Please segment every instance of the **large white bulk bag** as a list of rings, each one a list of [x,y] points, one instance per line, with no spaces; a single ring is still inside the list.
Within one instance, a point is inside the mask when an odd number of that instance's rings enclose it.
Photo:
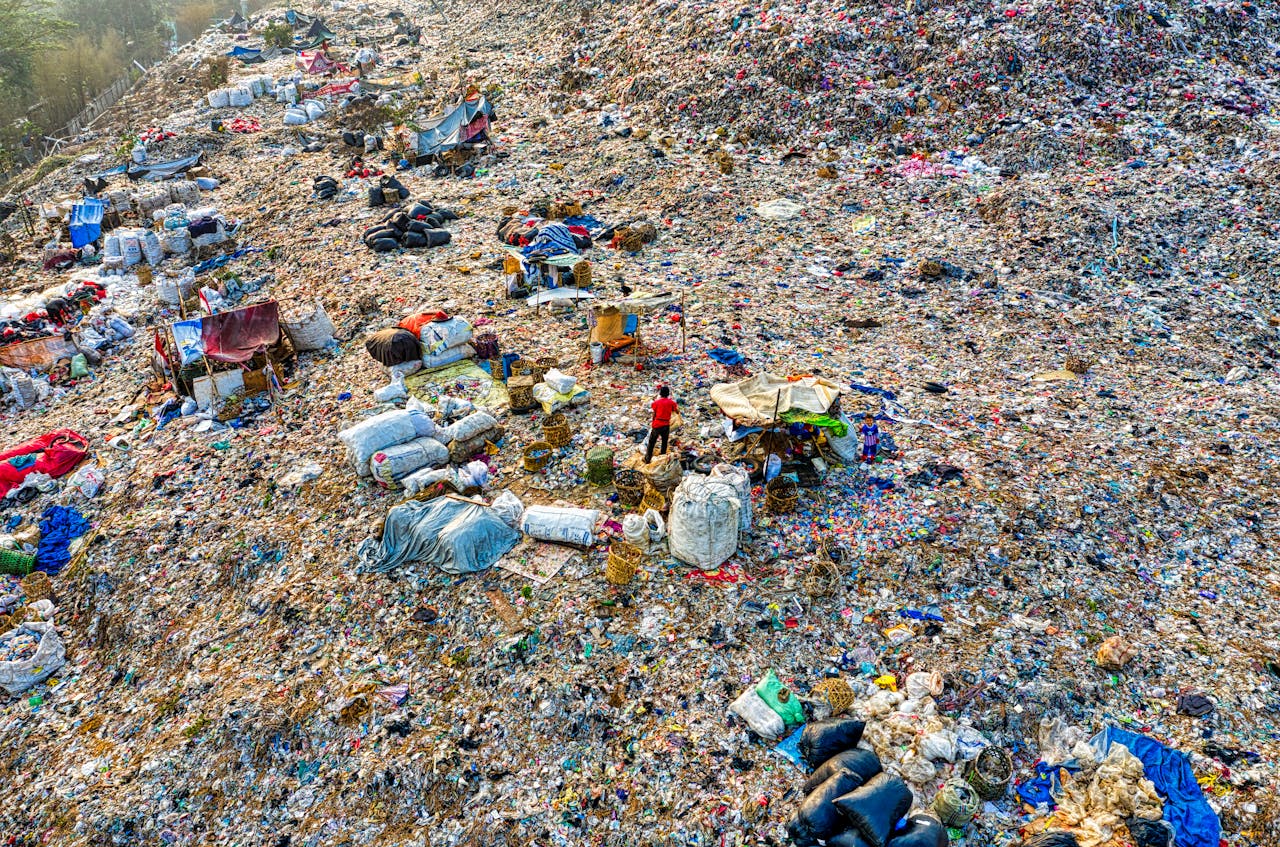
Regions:
[[[594,541],[595,525],[599,517],[599,511],[566,507],[532,506],[524,510],[521,520],[520,527],[523,532],[533,538],[545,541],[562,543],[583,547],[590,547]]]
[[[694,473],[685,477],[675,492],[668,519],[669,548],[672,555],[683,562],[704,569],[717,568],[735,554],[738,546],[740,509],[737,491],[733,485]]]
[[[455,347],[449,348],[437,354],[431,355],[424,354],[422,360],[422,366],[428,369],[440,367],[459,361],[465,358],[475,358],[476,352],[471,344],[462,344]]]
[[[399,480],[424,467],[439,467],[448,463],[449,455],[446,447],[432,437],[420,437],[405,443],[377,450],[370,459],[370,475],[383,486],[389,488],[399,487]]]
[[[856,464],[861,461],[862,451],[861,438],[857,429],[845,414],[841,413],[839,420],[847,426],[848,430],[845,436],[841,438],[835,436],[833,431],[829,429],[825,431],[827,442],[838,457],[846,464]]]
[[[420,327],[419,336],[423,346],[424,357],[438,354],[448,349],[455,348],[472,341],[473,327],[463,318],[455,317],[444,321],[432,321],[425,323]]]
[[[316,100],[308,100],[304,102],[303,107],[309,120],[314,121],[324,116],[326,110],[321,102]]]
[[[230,104],[230,92],[226,89],[216,89],[208,92],[206,98],[211,108],[227,108]]]
[[[405,410],[393,410],[368,419],[341,431],[338,436],[347,449],[347,457],[353,469],[362,477],[370,474],[369,461],[376,451],[414,440],[418,435],[412,416],[416,413]]]
[[[298,126],[306,124],[309,120],[305,111],[299,108],[290,108],[285,111],[283,118],[284,125],[289,126]]]
[[[752,485],[749,472],[738,466],[723,463],[719,463],[712,468],[710,479],[727,483],[733,486],[737,492],[740,509],[739,516],[739,530],[746,533],[751,529],[753,516],[751,497]]]
[[[141,250],[147,261],[152,266],[158,265],[164,260],[164,251],[159,238],[153,231],[148,230],[143,233],[141,240]]]
[[[129,230],[122,233],[120,240],[121,251],[124,261],[125,267],[131,267],[141,262],[142,256],[141,243],[136,231]]]
[[[466,442],[497,427],[497,419],[485,412],[477,411],[457,422],[439,430],[437,436],[441,441],[447,444],[453,441]]]
[[[24,623],[0,635],[0,645],[25,633],[39,638],[36,652],[29,659],[12,661],[0,661],[0,685],[11,695],[18,695],[57,673],[65,663],[65,646],[52,622],[35,621]]]

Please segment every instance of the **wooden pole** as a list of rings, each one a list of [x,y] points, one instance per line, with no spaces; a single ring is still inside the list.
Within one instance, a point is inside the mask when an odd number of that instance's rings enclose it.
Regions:
[[[680,315],[681,333],[681,352],[683,355],[686,351],[686,323],[685,300],[685,294],[682,290],[681,295],[681,311]]]

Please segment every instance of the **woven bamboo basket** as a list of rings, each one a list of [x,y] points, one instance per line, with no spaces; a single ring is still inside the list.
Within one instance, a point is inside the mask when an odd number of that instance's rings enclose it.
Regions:
[[[781,514],[793,512],[798,505],[799,491],[798,485],[791,479],[784,477],[777,477],[766,484],[766,511],[775,514]]]
[[[834,562],[829,559],[818,559],[808,570],[803,579],[803,586],[806,593],[813,598],[827,597],[836,594],[841,584],[842,574],[840,567]]]
[[[632,508],[637,506],[642,502],[645,492],[645,483],[641,474],[635,470],[627,469],[619,469],[614,474],[614,485],[619,497],[619,504],[625,507]]]
[[[965,779],[975,790],[983,800],[996,800],[1006,793],[1012,774],[1013,763],[1010,754],[1002,748],[994,746],[987,746],[970,765],[965,774]]]
[[[1064,369],[1074,374],[1081,375],[1088,371],[1091,363],[1087,360],[1077,355],[1070,355],[1065,358]]]
[[[517,359],[511,363],[511,370],[510,372],[512,377],[526,375],[530,374],[534,363],[523,359]]]
[[[652,509],[660,513],[666,511],[667,507],[667,499],[663,494],[650,486],[646,491],[640,503],[639,510],[645,512]]]
[[[963,780],[953,779],[944,784],[936,796],[933,807],[942,823],[949,827],[964,827],[973,819],[981,805],[981,800],[974,788]]]
[[[476,351],[478,358],[485,359],[489,359],[500,358],[500,353],[497,334],[492,332],[486,332],[474,337],[472,344]]]
[[[24,576],[31,573],[35,566],[35,557],[18,550],[0,549],[0,574],[6,574]]]
[[[570,443],[572,436],[572,429],[566,416],[560,413],[556,413],[546,418],[543,422],[543,439],[554,447],[561,447]]]
[[[533,377],[536,383],[542,381],[546,374],[551,368],[539,362],[526,363],[529,375]]]
[[[46,573],[37,571],[25,576],[20,583],[23,592],[29,602],[33,602],[51,597],[53,592],[51,580]]]
[[[536,472],[546,467],[551,458],[552,445],[544,441],[535,441],[523,449],[523,465],[525,470],[529,472]]]
[[[614,540],[610,546],[606,562],[605,576],[607,581],[616,585],[625,585],[631,581],[643,560],[644,555],[641,550],[625,542]]]
[[[503,371],[503,363],[501,357],[487,359],[490,374],[493,379],[501,381],[504,380]]]
[[[815,696],[821,696],[825,698],[833,710],[833,714],[840,714],[848,710],[853,704],[856,698],[852,688],[843,679],[835,678],[827,678],[820,681],[813,686],[812,691]]]
[[[526,411],[535,407],[536,403],[534,399],[531,387],[525,386],[516,386],[509,389],[510,403],[510,409],[515,412],[519,412]]]

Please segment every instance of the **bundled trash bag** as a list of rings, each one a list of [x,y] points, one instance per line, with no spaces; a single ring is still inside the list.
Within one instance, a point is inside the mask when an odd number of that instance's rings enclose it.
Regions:
[[[757,684],[755,688],[756,693],[790,726],[797,726],[805,721],[803,709],[799,701],[790,690],[783,684],[774,671],[770,668]]]
[[[407,214],[403,209],[397,209],[389,214],[379,223],[365,230],[361,238],[365,245],[376,252],[386,252],[402,247],[407,249],[428,248],[442,246],[451,242],[451,234],[448,230],[439,228],[445,221],[457,219],[457,215],[446,210],[434,209],[427,205],[417,201]]]
[[[781,737],[787,728],[782,717],[769,706],[753,688],[748,688],[729,706],[728,711],[744,720],[756,734],[766,739],[775,740]],[[645,540],[643,545],[635,545],[647,547],[648,530],[644,527]],[[638,517],[642,527],[645,519]]]
[[[850,718],[836,718],[822,721],[810,722],[804,727],[799,744],[799,752],[809,767],[817,767],[837,754],[856,747],[861,739],[865,726],[864,722]]]
[[[319,175],[313,178],[313,192],[318,200],[328,200],[337,195],[339,188],[337,181],[331,177],[323,175]]]
[[[949,838],[946,828],[937,818],[927,814],[912,815],[908,820],[905,827],[894,832],[888,842],[889,847],[947,847]]]
[[[832,801],[861,785],[861,777],[848,771],[841,770],[833,774],[819,786],[807,795],[788,827],[788,833],[793,843],[799,847],[814,847],[820,839],[825,839],[838,831],[844,823],[839,810]]]
[[[1079,843],[1073,833],[1060,831],[1050,831],[1031,836],[1023,842],[1022,847],[1080,847]]]
[[[1126,823],[1129,833],[1137,847],[1173,847],[1175,834],[1173,828],[1169,822],[1164,820],[1151,820],[1139,818],[1131,818]]]
[[[806,794],[814,789],[832,774],[840,770],[847,770],[859,776],[863,784],[882,771],[882,765],[878,757],[872,751],[861,749],[850,749],[834,755],[817,768],[806,782],[803,789]]]
[[[370,356],[383,365],[390,367],[421,359],[422,353],[419,339],[412,333],[396,327],[376,331],[366,340],[365,347]]]
[[[849,829],[830,838],[826,841],[827,847],[871,847],[870,843],[865,840],[857,830]]]
[[[901,778],[882,773],[877,775],[857,789],[836,799],[835,804],[850,822],[852,828],[858,831],[871,847],[885,847],[898,821],[909,812],[914,801],[912,792]]]

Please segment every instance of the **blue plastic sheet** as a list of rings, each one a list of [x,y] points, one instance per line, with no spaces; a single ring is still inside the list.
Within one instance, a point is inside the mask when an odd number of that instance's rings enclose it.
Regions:
[[[708,351],[708,356],[720,364],[727,366],[736,366],[745,363],[745,358],[735,350],[728,348],[715,348]]]
[[[103,201],[92,198],[86,198],[73,206],[70,219],[69,228],[72,246],[78,249],[97,240],[101,234],[101,225],[104,214],[105,205]]]
[[[1104,757],[1113,743],[1122,744],[1143,763],[1146,778],[1151,780],[1157,791],[1165,800],[1164,819],[1174,826],[1176,847],[1218,847],[1221,831],[1219,819],[1205,798],[1186,755],[1171,749],[1149,737],[1126,731],[1113,726],[1105,729],[1089,743]]]

